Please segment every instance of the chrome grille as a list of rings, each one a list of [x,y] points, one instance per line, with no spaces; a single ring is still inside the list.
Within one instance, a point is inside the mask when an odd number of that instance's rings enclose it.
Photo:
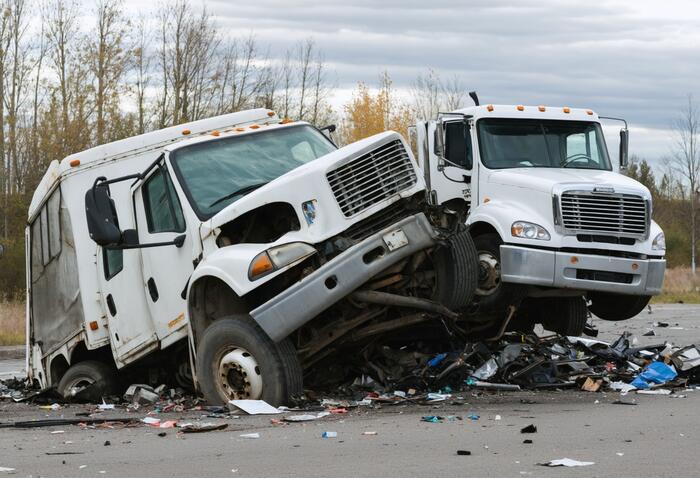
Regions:
[[[351,217],[388,198],[416,184],[417,180],[414,167],[408,154],[400,140],[396,140],[382,145],[371,151],[358,157],[336,169],[328,172],[327,177],[329,184],[342,211],[346,217]]]
[[[630,236],[639,237],[646,236],[649,221],[646,201],[640,196],[628,194],[595,194],[591,192],[579,191],[569,191],[563,193],[561,197],[561,211],[562,223],[565,230],[572,232],[606,233],[618,236]]]

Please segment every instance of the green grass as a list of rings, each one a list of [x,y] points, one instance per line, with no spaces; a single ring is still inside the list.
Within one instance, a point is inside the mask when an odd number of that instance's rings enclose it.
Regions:
[[[669,293],[664,293],[658,296],[654,296],[651,301],[652,304],[672,304],[676,303],[695,304],[700,304],[700,292],[671,292]]]

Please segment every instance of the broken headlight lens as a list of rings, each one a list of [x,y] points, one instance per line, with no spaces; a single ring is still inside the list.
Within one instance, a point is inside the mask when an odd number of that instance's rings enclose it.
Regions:
[[[296,242],[274,247],[262,252],[255,257],[251,263],[248,276],[251,281],[256,280],[274,271],[304,259],[316,253],[316,249],[308,244],[300,242]]]
[[[665,235],[662,231],[653,239],[652,244],[652,250],[661,250],[665,251],[666,249]]]
[[[536,224],[523,221],[515,221],[511,227],[511,232],[512,236],[527,239],[550,240],[550,235],[546,229]]]

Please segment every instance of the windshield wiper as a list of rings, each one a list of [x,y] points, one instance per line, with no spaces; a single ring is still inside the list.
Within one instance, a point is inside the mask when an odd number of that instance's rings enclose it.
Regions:
[[[266,182],[257,183],[242,187],[218,199],[209,205],[208,208],[210,208],[226,200],[234,197],[239,195],[249,193],[269,183],[269,181],[264,181]]]

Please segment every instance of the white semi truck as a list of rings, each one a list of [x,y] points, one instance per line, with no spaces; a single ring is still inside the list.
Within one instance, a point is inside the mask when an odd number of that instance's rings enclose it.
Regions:
[[[425,207],[425,182],[403,137],[389,131],[338,149],[324,133],[308,124],[280,120],[272,111],[260,109],[230,114],[173,127],[97,147],[51,163],[31,201],[26,238],[27,262],[27,336],[29,377],[43,388],[54,387],[65,397],[88,393],[92,397],[116,391],[117,378],[170,365],[184,382],[193,380],[211,403],[222,403],[231,398],[263,399],[276,405],[302,391],[302,365],[315,362],[337,347],[426,322],[458,321],[457,311],[471,304],[477,280],[477,255],[462,219],[441,208]]]
[[[549,329],[578,336],[586,324],[587,308],[603,320],[623,320],[635,316],[646,306],[651,296],[661,292],[665,269],[665,239],[661,228],[652,219],[652,199],[649,190],[640,183],[615,172],[609,157],[598,114],[590,110],[565,107],[509,105],[479,105],[476,94],[472,93],[476,106],[438,115],[438,119],[417,122],[416,133],[418,156],[433,203],[445,205],[465,215],[479,255],[480,271],[475,317],[484,320],[503,320],[505,307],[521,304],[516,317],[520,326],[543,322]],[[626,122],[620,133],[619,168],[627,165],[628,132]]]

